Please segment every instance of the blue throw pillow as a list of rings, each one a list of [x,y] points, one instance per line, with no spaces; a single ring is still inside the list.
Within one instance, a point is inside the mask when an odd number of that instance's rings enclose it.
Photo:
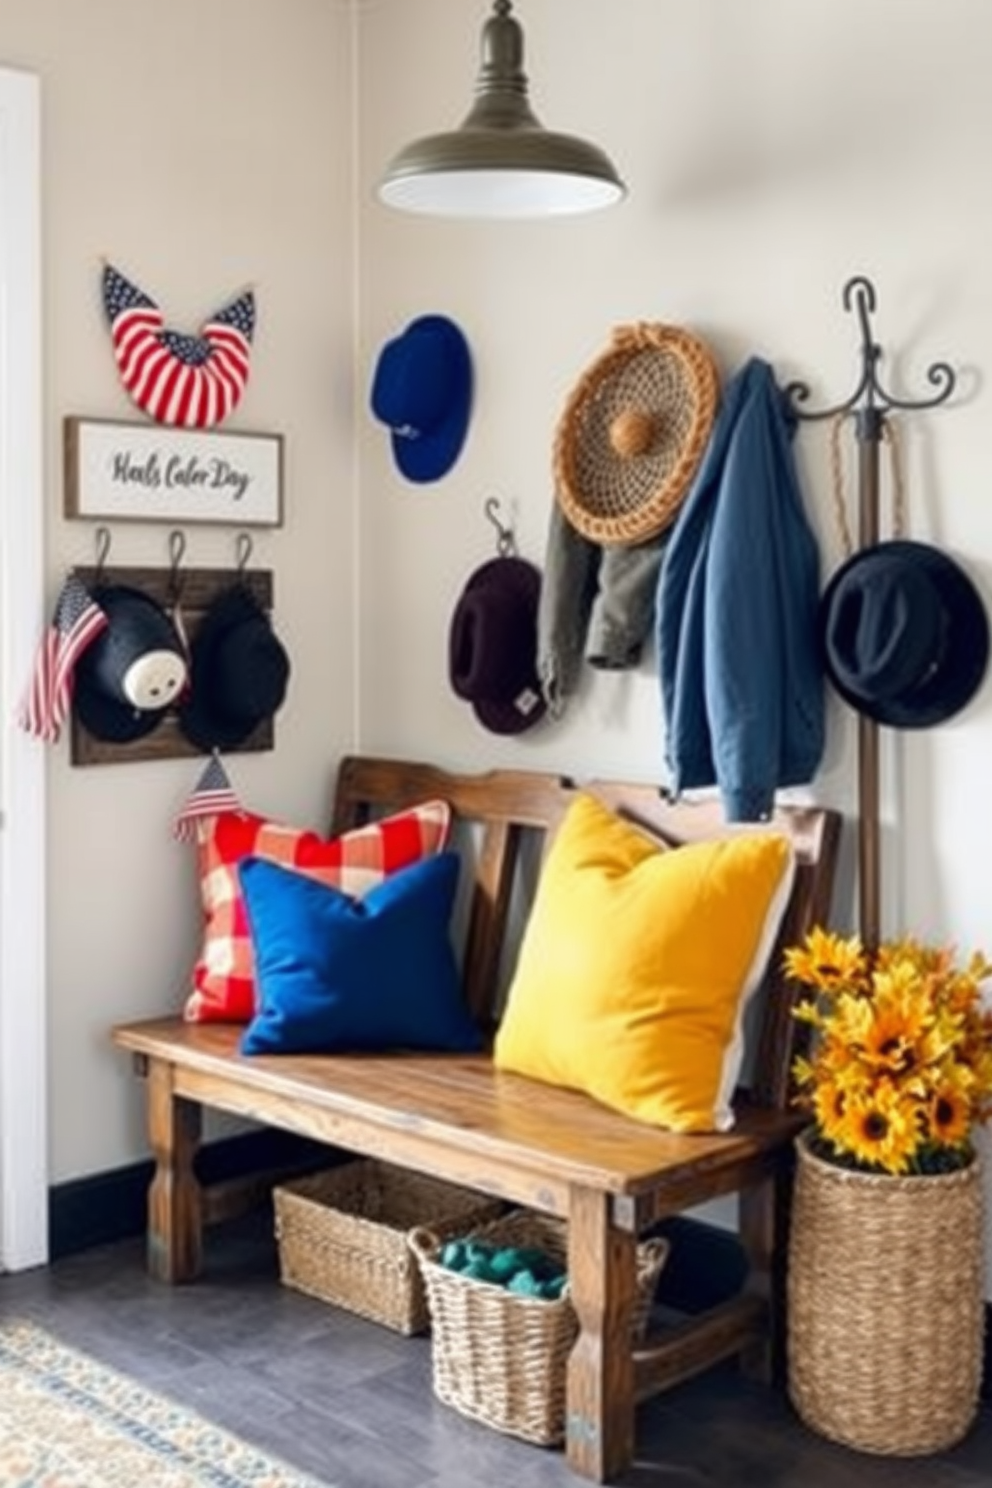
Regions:
[[[472,1053],[481,1047],[481,1036],[463,1000],[460,978],[450,939],[449,925],[458,882],[458,855],[447,851],[395,872],[359,900],[276,863],[250,857],[240,862],[239,873],[249,920],[255,964],[258,1010],[241,1037],[241,1051],[246,1054],[368,1051],[396,1048]]]

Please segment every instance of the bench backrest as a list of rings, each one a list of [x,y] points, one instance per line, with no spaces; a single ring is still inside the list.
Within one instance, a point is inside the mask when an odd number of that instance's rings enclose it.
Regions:
[[[449,802],[457,820],[476,825],[479,835],[464,954],[463,977],[466,999],[482,1026],[492,1027],[497,1019],[500,970],[521,843],[526,833],[538,833],[547,842],[580,787],[575,782],[543,772],[496,770],[479,774],[457,774],[426,764],[351,755],[342,761],[337,774],[332,823],[335,835],[374,818],[438,796]],[[804,1029],[791,1014],[799,989],[782,975],[782,947],[800,940],[814,924],[825,922],[829,915],[841,820],[837,812],[819,807],[781,807],[766,828],[786,833],[793,841],[797,862],[795,883],[766,978],[749,1088],[753,1102],[782,1109],[789,1103],[791,1065]],[[676,846],[745,829],[727,826],[719,802],[671,802],[657,787],[593,779],[580,785],[636,825]]]

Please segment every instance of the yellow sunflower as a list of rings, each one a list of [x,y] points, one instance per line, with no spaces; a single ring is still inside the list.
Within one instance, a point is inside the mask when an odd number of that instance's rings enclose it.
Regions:
[[[836,1148],[842,1148],[845,1144],[847,1095],[843,1086],[833,1081],[824,1080],[817,1085],[812,1095],[810,1102],[819,1132]]]
[[[924,1008],[913,1004],[912,1000],[897,992],[863,1005],[870,1014],[864,1021],[861,1050],[864,1060],[873,1068],[899,1076],[909,1076],[926,1061],[927,1014]]]
[[[787,949],[784,956],[785,970],[790,977],[823,992],[832,992],[841,987],[849,987],[863,983],[867,968],[864,952],[859,937],[846,939],[817,927],[810,931],[802,945]]]
[[[859,1057],[859,1051],[839,1030],[830,1029],[819,1042],[815,1052],[814,1061],[817,1077],[848,1089],[862,1090],[876,1078],[876,1072]]]
[[[876,1015],[874,1004],[869,997],[862,997],[843,991],[838,994],[827,1015],[827,1034],[840,1048],[847,1060],[856,1059],[868,1040]]]
[[[837,1163],[895,1173],[939,1171],[967,1160],[968,1138],[975,1125],[992,1118],[992,1012],[981,986],[992,977],[992,963],[980,952],[958,966],[953,948],[929,946],[907,937],[866,952],[855,937],[845,939],[818,928],[784,955],[786,973],[813,989],[795,1015],[810,1027],[809,1046],[793,1068],[798,1104],[811,1113],[816,1131],[830,1146]]]
[[[943,1005],[954,1015],[966,1017],[972,1014],[980,1005],[979,982],[969,973],[955,976],[949,980],[942,999]]]
[[[927,1113],[930,1140],[939,1145],[954,1147],[962,1146],[968,1139],[971,1128],[972,1116],[971,1105],[959,1089],[945,1085],[933,1093]]]
[[[966,1036],[959,1057],[973,1073],[975,1090],[973,1098],[974,1115],[977,1122],[984,1122],[992,1118],[992,1011],[972,1015],[968,1022]]]
[[[934,976],[945,976],[954,969],[952,952],[942,947],[929,947],[910,937],[904,937],[898,940],[889,941],[879,946],[874,957],[873,966],[876,972],[886,973],[898,965],[906,965],[911,968],[914,976],[919,980]]]
[[[888,1082],[881,1082],[872,1092],[862,1095],[852,1095],[845,1103],[841,1130],[834,1143],[840,1150],[849,1152],[858,1162],[893,1173],[906,1172],[921,1143],[917,1105]]]

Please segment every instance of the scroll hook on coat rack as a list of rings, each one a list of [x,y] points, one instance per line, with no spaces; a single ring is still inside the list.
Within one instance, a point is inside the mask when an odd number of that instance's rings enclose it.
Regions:
[[[502,557],[511,557],[516,555],[516,544],[515,535],[512,527],[504,526],[499,516],[500,506],[499,499],[495,497],[488,497],[484,504],[484,514],[486,518],[493,526],[497,533],[497,554]]]
[[[856,311],[861,331],[861,366],[859,380],[853,392],[847,399],[823,409],[811,410],[802,407],[810,396],[810,387],[803,381],[794,381],[785,387],[785,396],[797,417],[809,420],[827,419],[853,411],[859,422],[859,432],[863,437],[880,438],[880,420],[885,410],[891,408],[914,410],[934,407],[948,399],[955,388],[956,375],[948,363],[941,361],[931,364],[926,371],[927,380],[938,390],[933,396],[919,400],[908,400],[896,397],[880,383],[877,370],[883,351],[873,335],[870,317],[876,310],[877,298],[873,283],[864,275],[855,275],[844,284],[842,295],[843,307],[849,312]]]

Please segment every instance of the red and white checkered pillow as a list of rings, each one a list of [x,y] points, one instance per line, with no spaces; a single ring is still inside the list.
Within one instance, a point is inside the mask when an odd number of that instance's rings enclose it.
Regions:
[[[355,897],[361,897],[395,871],[444,849],[450,828],[450,809],[446,801],[432,800],[327,841],[314,833],[279,825],[247,812],[226,812],[196,822],[200,890],[205,921],[203,941],[183,1015],[189,1021],[250,1021],[256,1010],[253,954],[248,920],[237,871],[239,862],[250,855],[283,865]]]

